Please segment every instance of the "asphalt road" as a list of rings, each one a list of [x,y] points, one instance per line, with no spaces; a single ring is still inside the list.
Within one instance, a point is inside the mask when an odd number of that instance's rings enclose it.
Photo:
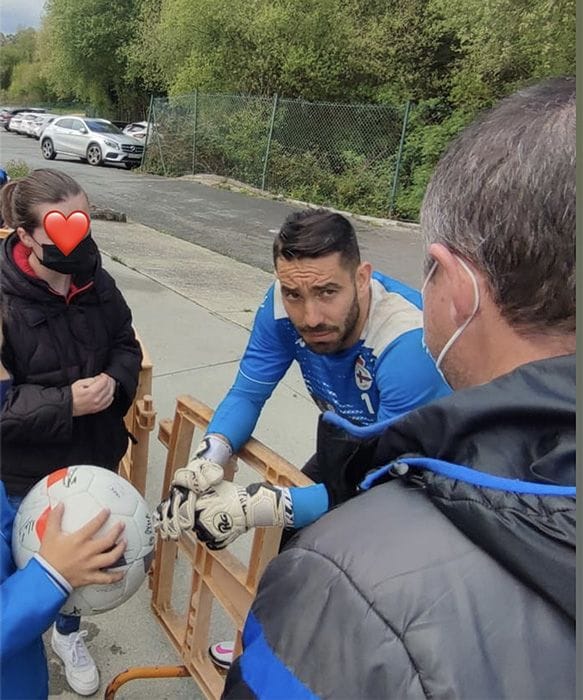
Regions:
[[[25,161],[31,167],[51,167],[64,170],[80,182],[94,204],[125,212],[130,219],[158,230],[173,235],[266,271],[272,271],[271,248],[274,234],[288,214],[298,208],[286,203],[210,187],[187,180],[140,174],[115,165],[93,167],[76,159],[59,157],[51,162],[42,158],[39,141],[0,129],[0,165],[16,159]],[[363,257],[371,261],[375,268],[415,286],[421,285],[422,242],[418,231],[409,227],[369,224],[356,219],[355,223]]]

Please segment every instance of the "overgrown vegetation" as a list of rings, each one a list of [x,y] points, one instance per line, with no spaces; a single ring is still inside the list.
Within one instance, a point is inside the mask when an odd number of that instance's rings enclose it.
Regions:
[[[407,218],[415,218],[430,172],[449,141],[477,112],[518,87],[549,76],[575,73],[575,0],[318,0],[127,0],[116,4],[108,0],[47,0],[41,31],[25,30],[11,37],[0,37],[0,87],[3,99],[19,102],[71,100],[92,105],[95,112],[117,118],[144,118],[150,94],[170,97],[194,91],[289,98],[316,101],[402,105],[409,99],[415,102],[406,140],[396,212]],[[358,200],[361,209],[375,210],[387,205],[386,169],[363,163],[359,150],[343,149],[341,134],[333,150],[347,162],[343,170],[324,160],[316,147],[296,152],[274,146],[270,188],[285,180],[292,194],[310,199],[330,200],[338,206]],[[222,150],[210,147],[218,134],[199,144],[200,166],[247,169],[247,177],[256,185],[262,162],[250,167],[250,155],[260,147],[256,129],[247,116],[247,123],[233,117],[233,131],[219,142]],[[190,141],[190,132],[179,137]]]
[[[16,179],[27,176],[31,172],[31,168],[29,166],[25,161],[19,159],[17,160],[12,160],[8,161],[4,167],[8,175],[12,179]]]

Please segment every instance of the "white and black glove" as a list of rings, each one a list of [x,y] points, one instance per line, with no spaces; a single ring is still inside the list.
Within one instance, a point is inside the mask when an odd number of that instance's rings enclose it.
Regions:
[[[186,467],[176,470],[171,485],[171,489],[168,497],[160,503],[155,512],[155,525],[162,538],[177,540],[183,530],[193,530],[195,521],[195,506],[197,498],[212,487],[220,483],[224,476],[223,467],[233,455],[229,444],[221,436],[211,435],[205,437],[199,446],[193,458]]]
[[[245,488],[223,480],[197,499],[195,523],[194,528],[199,539],[207,545],[210,550],[221,550],[252,527],[267,527],[272,526],[293,527],[293,514],[289,489],[275,486],[267,483],[252,484]]]

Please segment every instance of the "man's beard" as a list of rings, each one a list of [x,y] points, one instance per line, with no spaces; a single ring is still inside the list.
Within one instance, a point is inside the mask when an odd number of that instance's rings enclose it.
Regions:
[[[344,321],[343,326],[344,330],[337,340],[330,341],[316,342],[307,340],[303,335],[304,332],[337,332],[342,329],[337,326],[330,326],[323,324],[313,328],[308,328],[302,327],[298,331],[311,351],[317,354],[334,354],[344,349],[347,342],[353,333],[358,323],[360,315],[360,306],[357,295],[355,290],[352,304]]]

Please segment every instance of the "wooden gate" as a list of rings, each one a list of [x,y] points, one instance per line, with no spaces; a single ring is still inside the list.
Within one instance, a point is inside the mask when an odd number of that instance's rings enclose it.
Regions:
[[[233,622],[237,630],[235,654],[240,653],[242,628],[262,574],[267,564],[277,553],[281,536],[281,528],[256,528],[248,564],[244,564],[228,550],[211,551],[197,541],[193,533],[184,533],[178,542],[158,540],[154,566],[151,578],[153,610],[182,659],[185,667],[208,698],[220,698],[224,685],[224,676],[212,663],[208,654],[211,613],[213,599],[221,606]],[[211,408],[189,396],[178,397],[174,420],[160,421],[159,438],[168,449],[162,494],[166,497],[175,470],[187,465],[196,429],[205,432],[212,416]],[[260,479],[281,486],[308,486],[313,482],[294,466],[260,442],[252,438],[237,455],[238,459],[259,473]],[[192,569],[186,617],[177,612],[172,604],[175,565],[178,551],[187,557]],[[234,465],[226,471],[227,478],[233,479]]]
[[[153,407],[152,390],[152,377],[153,367],[150,357],[138,335],[138,341],[142,349],[143,357],[136,395],[133,403],[125,417],[125,424],[135,441],[131,440],[127,450],[119,465],[118,473],[132,483],[145,498],[146,482],[148,465],[149,445],[149,433],[154,429],[156,414]]]

